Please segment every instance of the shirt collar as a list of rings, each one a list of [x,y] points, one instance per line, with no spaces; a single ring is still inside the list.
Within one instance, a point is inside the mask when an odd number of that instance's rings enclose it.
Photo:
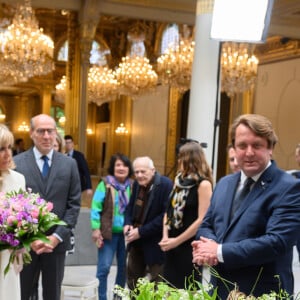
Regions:
[[[271,165],[272,164],[270,160],[264,170],[257,174],[251,177],[255,182],[256,182],[264,171],[271,166]],[[241,172],[241,176],[240,181],[242,185],[243,185],[247,178],[248,178],[242,170]]]
[[[73,156],[74,150],[70,150],[70,151],[66,153],[68,154],[66,155]]]
[[[35,145],[33,148],[33,152],[36,160],[41,159],[41,158],[44,154],[41,153],[36,147]],[[48,160],[52,161],[53,153],[53,149],[51,149],[49,153],[46,154],[46,156],[50,159]]]

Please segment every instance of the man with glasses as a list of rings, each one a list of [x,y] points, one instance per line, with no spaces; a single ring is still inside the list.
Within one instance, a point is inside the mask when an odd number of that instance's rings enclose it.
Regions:
[[[53,203],[53,211],[61,219],[67,223],[67,226],[58,226],[52,229],[48,232],[49,244],[39,240],[34,241],[31,245],[32,262],[24,267],[21,273],[21,299],[26,300],[33,299],[32,294],[41,271],[42,275],[43,300],[60,300],[61,283],[63,279],[66,251],[70,249],[70,238],[71,230],[75,227],[80,209],[80,199],[81,195],[80,182],[77,166],[75,161],[67,157],[63,154],[53,150],[53,145],[56,138],[56,124],[53,118],[45,114],[41,114],[31,118],[30,129],[30,135],[34,145],[32,148],[14,157],[16,165],[16,170],[24,175],[26,180],[26,187],[31,189],[33,193],[39,193],[41,197]]]

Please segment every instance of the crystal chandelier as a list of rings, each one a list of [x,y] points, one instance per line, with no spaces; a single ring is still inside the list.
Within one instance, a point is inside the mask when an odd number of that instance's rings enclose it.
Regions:
[[[145,57],[137,56],[131,57],[127,56],[122,58],[122,61],[116,71],[116,77],[119,83],[121,89],[120,92],[125,95],[128,95],[134,98],[136,96],[147,92],[155,88],[157,83],[157,75],[150,64],[148,59]]]
[[[25,5],[18,5],[16,12],[11,25],[7,29],[1,36],[1,64],[3,61],[4,68],[1,69],[2,76],[9,75],[12,79],[12,84],[26,81],[31,77],[43,75],[50,73],[54,69],[53,54],[54,45],[52,40],[47,36],[43,34],[43,29],[38,27],[38,23],[35,16],[29,0],[25,0]]]
[[[118,83],[112,70],[106,67],[98,66],[94,66],[89,69],[88,80],[88,96],[89,102],[93,102],[100,106],[102,104],[116,99]]]
[[[131,45],[130,52],[126,57],[123,57],[121,62],[115,72],[117,80],[119,85],[120,93],[134,98],[138,95],[143,94],[155,89],[157,82],[158,77],[151,64],[146,56],[146,52],[144,43],[145,37],[145,32],[147,29],[143,23],[138,22],[132,26],[128,33],[127,37],[128,41]]]
[[[128,134],[128,130],[125,126],[124,123],[120,123],[120,125],[116,128],[115,133],[118,135],[126,135]]]
[[[67,86],[67,79],[65,75],[63,75],[61,79],[59,84],[56,85],[55,100],[59,101],[57,102],[65,103],[66,90]]]
[[[225,42],[222,47],[221,63],[222,73],[222,91],[226,92],[228,96],[232,96],[237,93],[241,93],[245,91],[249,90],[253,88],[256,81],[258,59],[253,55],[253,46],[249,44],[241,43]]]
[[[157,60],[157,72],[163,84],[167,84],[173,87],[178,88],[180,92],[184,92],[190,88],[191,79],[192,71],[192,66],[194,54],[195,42],[189,38],[185,38],[180,41],[178,45],[173,45],[169,46],[165,53],[160,56]]]

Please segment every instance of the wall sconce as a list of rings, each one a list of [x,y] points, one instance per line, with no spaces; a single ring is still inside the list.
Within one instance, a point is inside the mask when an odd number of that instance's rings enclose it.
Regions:
[[[6,116],[5,114],[1,113],[0,116],[0,122],[3,122],[5,120]]]
[[[21,125],[18,126],[18,131],[27,132],[30,130],[30,129],[26,122],[24,120],[21,124]]]
[[[119,135],[124,135],[128,134],[128,131],[124,124],[125,123],[120,123],[120,124],[115,131],[116,134]]]
[[[63,128],[65,126],[66,118],[65,116],[61,116],[58,120],[58,122]]]
[[[0,106],[0,122],[3,122],[5,120],[6,116],[4,113],[4,109]]]
[[[91,128],[87,128],[86,131],[88,135],[92,135],[94,133],[92,129]]]

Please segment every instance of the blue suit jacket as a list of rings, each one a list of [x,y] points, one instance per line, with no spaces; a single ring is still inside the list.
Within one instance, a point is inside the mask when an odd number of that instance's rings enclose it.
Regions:
[[[232,202],[240,177],[240,172],[221,178],[214,191],[209,209],[197,233],[197,237],[202,236],[212,239],[221,244],[224,263],[219,263],[215,268],[221,277],[234,283],[239,287],[240,291],[250,294],[254,287],[253,295],[257,296],[272,291],[278,291],[280,284],[289,294],[293,294],[292,251],[300,231],[300,180],[296,180],[285,172],[277,168],[275,162],[262,174],[236,213],[232,220],[230,220],[230,213]],[[220,279],[212,277],[212,283],[218,287],[220,299],[226,299],[229,292]],[[232,290],[234,285],[227,283],[228,288]],[[259,276],[258,283],[254,285]]]
[[[140,239],[129,244],[129,248],[133,245],[138,245],[142,247],[145,261],[147,265],[158,264],[162,264],[164,261],[164,254],[158,244],[162,237],[163,218],[165,211],[168,198],[173,186],[172,182],[169,178],[160,175],[156,173],[154,178],[153,185],[150,192],[148,201],[144,211],[142,224],[139,228]],[[137,181],[133,182],[133,188],[130,200],[125,212],[125,225],[133,225],[134,207],[135,202],[137,199],[139,188]]]

